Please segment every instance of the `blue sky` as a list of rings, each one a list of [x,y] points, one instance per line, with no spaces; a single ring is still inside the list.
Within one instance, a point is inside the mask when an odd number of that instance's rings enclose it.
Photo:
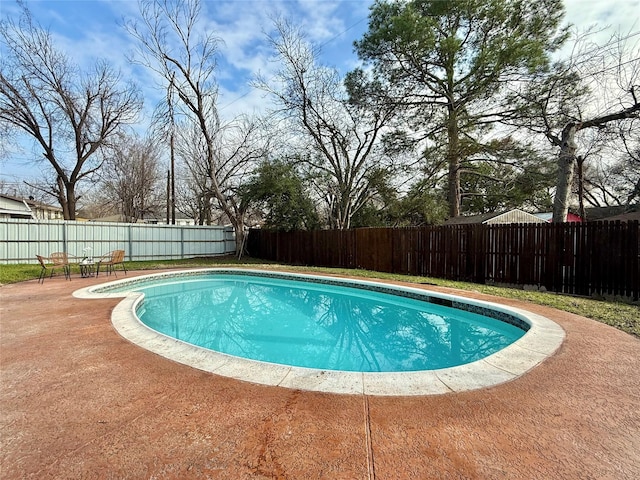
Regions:
[[[284,16],[303,26],[309,40],[322,46],[325,61],[330,65],[346,71],[354,67],[356,60],[352,47],[353,40],[360,37],[367,27],[369,0],[332,1],[326,0],[210,0],[203,2],[203,13],[207,23],[222,39],[219,76],[221,106],[239,103],[239,97],[252,93],[248,82],[257,71],[267,72],[275,66],[270,60],[264,32],[271,28],[271,18],[276,15]],[[123,18],[134,18],[139,14],[136,0],[28,0],[27,4],[35,19],[54,34],[56,45],[65,50],[81,64],[90,64],[94,58],[105,58],[138,81],[140,85],[151,87],[143,69],[129,65],[125,57],[134,47],[133,41],[120,25]],[[17,5],[10,0],[2,0],[3,16],[19,11]],[[245,98],[242,107],[258,99],[254,97]]]
[[[323,62],[345,72],[355,67],[357,59],[352,48],[353,41],[366,31],[370,0],[208,0],[203,3],[203,12],[208,24],[223,40],[220,53],[218,81],[220,87],[219,104],[221,116],[230,118],[240,113],[263,109],[266,101],[263,92],[252,89],[248,84],[257,72],[267,75],[276,68],[265,40],[265,34],[272,26],[273,16],[283,16],[302,26],[310,42],[322,46]],[[155,89],[154,81],[142,67],[129,64],[126,55],[134,50],[134,42],[121,26],[123,18],[135,18],[138,14],[138,5],[136,0],[30,0],[26,3],[37,22],[52,32],[57,47],[62,49],[81,65],[89,65],[97,58],[104,58],[122,71],[124,78],[132,78],[142,88],[147,113],[152,110],[161,93]],[[13,182],[38,174],[40,169],[33,165],[31,151],[13,153],[9,158],[0,159],[0,181]],[[8,15],[15,18],[20,10],[13,0],[0,0],[0,7],[3,19]]]
[[[271,60],[264,33],[270,29],[273,15],[281,15],[302,26],[310,41],[322,47],[322,60],[327,65],[335,67],[344,73],[357,65],[357,58],[353,51],[353,41],[361,37],[368,27],[367,17],[372,0],[208,0],[203,3],[206,21],[224,41],[221,49],[219,77],[220,91],[219,103],[221,116],[230,118],[241,112],[250,113],[265,106],[265,100],[262,92],[251,89],[249,82],[258,71],[267,75],[276,67]],[[97,58],[104,58],[122,71],[123,78],[135,80],[143,89],[147,112],[152,109],[159,94],[154,89],[153,81],[143,69],[129,64],[125,55],[133,50],[133,41],[120,25],[122,19],[135,17],[138,13],[137,0],[27,0],[26,3],[37,21],[52,32],[57,46],[65,51],[80,65],[89,65]],[[640,30],[640,0],[566,0],[567,20],[581,30],[592,26],[603,27],[610,26],[624,33]],[[28,160],[33,157],[29,150],[0,160],[0,180],[7,182],[19,182],[24,178],[37,177],[40,169]],[[0,16],[16,16],[19,9],[14,0],[0,0]]]

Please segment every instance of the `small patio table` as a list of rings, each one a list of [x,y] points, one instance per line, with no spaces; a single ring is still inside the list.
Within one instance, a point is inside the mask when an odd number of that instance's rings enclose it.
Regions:
[[[95,273],[95,262],[92,260],[84,259],[78,263],[80,268],[81,278],[93,277]]]

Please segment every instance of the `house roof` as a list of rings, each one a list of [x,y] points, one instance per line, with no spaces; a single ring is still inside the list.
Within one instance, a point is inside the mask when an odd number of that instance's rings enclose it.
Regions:
[[[29,206],[21,199],[2,194],[0,196],[0,214],[5,215],[10,215],[11,217],[30,218],[34,217],[33,213]]]
[[[549,222],[552,220],[553,214],[552,212],[541,212],[533,214],[535,215],[535,216],[544,220],[547,222]]]
[[[536,213],[534,214],[535,216],[544,220],[547,222],[551,222],[553,217],[553,213],[551,212],[539,212],[541,213]],[[568,211],[567,216],[567,222],[582,222],[582,218],[578,215],[574,213]]]
[[[522,223],[544,223],[546,221],[534,215],[518,209],[513,209],[505,212],[495,212],[478,215],[468,216],[460,216],[451,218],[446,221],[444,225],[480,224],[499,224]]]
[[[22,204],[26,203],[29,207],[49,210],[62,212],[62,208],[57,206],[47,204],[33,200],[30,198],[22,198],[0,193],[0,198],[10,200],[8,201],[18,202]]]
[[[499,214],[495,213],[487,213],[485,214],[476,215],[468,216],[462,215],[455,217],[450,218],[444,222],[446,226],[447,225],[475,224],[480,224],[485,222],[485,221],[495,217]]]
[[[640,221],[640,210],[637,211],[624,213],[601,219],[607,221],[619,221],[623,222],[632,221]]]
[[[637,212],[640,212],[640,204],[633,204],[631,205],[615,206],[597,207],[593,207],[585,209],[585,216],[587,221],[614,220],[623,219],[618,217]]]
[[[125,223],[132,223],[130,218],[122,214],[116,214],[103,217],[89,219],[88,221],[93,222],[102,222]],[[146,221],[143,219],[137,219],[136,223],[143,223]]]

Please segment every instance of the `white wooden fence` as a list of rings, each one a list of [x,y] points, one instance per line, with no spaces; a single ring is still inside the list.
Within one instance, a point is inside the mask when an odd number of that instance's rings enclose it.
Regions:
[[[96,258],[115,249],[124,249],[126,261],[181,259],[229,254],[235,251],[234,233],[232,228],[219,226],[186,226],[64,221],[0,218],[0,264],[37,263],[36,254],[46,256],[54,252],[66,252],[71,256],[83,258],[88,251]]]

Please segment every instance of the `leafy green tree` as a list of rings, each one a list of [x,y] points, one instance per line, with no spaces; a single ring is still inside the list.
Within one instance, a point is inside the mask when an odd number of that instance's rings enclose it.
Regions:
[[[379,169],[373,168],[369,174],[367,180],[372,191],[375,192],[354,214],[352,218],[351,227],[355,228],[362,227],[377,227],[392,226],[396,225],[398,214],[399,201],[397,188],[392,183],[393,178],[389,171],[383,168]]]
[[[253,179],[243,186],[241,190],[241,195],[243,202],[263,212],[265,228],[283,230],[287,231],[305,229],[313,229],[319,227],[319,218],[314,203],[307,193],[303,180],[297,173],[294,165],[282,160],[270,162],[264,162],[259,166]]]
[[[457,1],[417,0],[407,1],[377,0],[371,8],[368,31],[355,45],[360,58],[372,64],[376,75],[388,84],[387,101],[404,107],[415,119],[414,124],[423,129],[427,140],[437,145],[442,138],[448,170],[447,196],[450,216],[460,215],[461,189],[460,181],[464,161],[483,148],[479,140],[502,116],[503,112],[496,108],[506,82],[522,80],[531,72],[547,66],[549,54],[558,48],[566,38],[566,32],[559,28],[564,12],[561,0],[526,1],[522,0],[461,0]]]
[[[398,207],[398,214],[396,224],[400,226],[417,226],[441,224],[447,218],[448,208],[445,191],[436,187],[428,179],[419,181],[412,186],[405,196],[401,197]]]
[[[384,189],[379,190],[382,194],[376,196],[359,210],[353,219],[353,227],[400,227],[442,224],[447,217],[447,206],[445,192],[434,183],[433,179],[427,178],[414,183],[407,192],[401,195],[389,185]]]

